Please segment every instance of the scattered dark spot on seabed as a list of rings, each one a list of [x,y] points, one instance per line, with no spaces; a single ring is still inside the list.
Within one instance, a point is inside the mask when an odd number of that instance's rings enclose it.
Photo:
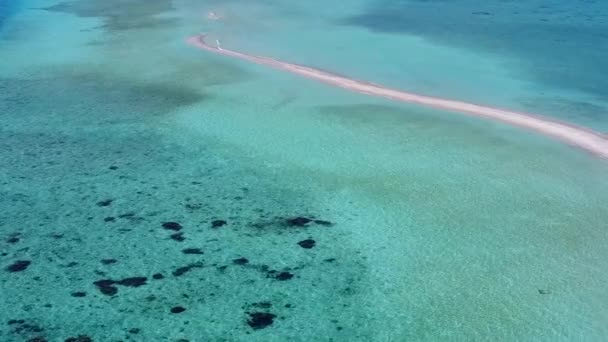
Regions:
[[[216,220],[212,221],[212,228],[218,228],[223,226],[227,224],[228,223],[224,220]]]
[[[267,309],[273,306],[272,305],[270,302],[265,302],[267,301],[263,302],[252,303],[251,306],[261,308]]]
[[[131,277],[116,281],[110,279],[106,279],[93,282],[98,288],[102,294],[110,296],[114,295],[118,292],[118,288],[114,285],[119,285],[129,287],[138,287],[146,284],[147,278],[145,277]]]
[[[310,249],[314,247],[316,243],[314,240],[310,239],[306,239],[299,242],[298,243],[299,246],[305,249]]]
[[[243,258],[234,259],[233,262],[235,264],[240,265],[244,265],[248,263],[249,262],[247,258],[241,257]]]
[[[10,244],[14,244],[20,241],[20,237],[21,233],[13,233],[8,236],[8,237],[5,241]]]
[[[31,261],[25,260],[19,260],[6,267],[6,270],[11,273],[24,271],[28,268],[31,263]]]
[[[171,308],[170,312],[175,314],[184,312],[185,311],[187,310],[185,308],[180,306],[176,306],[176,307]]]
[[[181,233],[177,233],[170,235],[170,237],[171,239],[176,241],[181,242],[185,240],[185,236],[184,238],[183,233],[179,232]]]
[[[42,337],[33,337],[35,338],[31,338],[26,341],[28,342],[47,342],[49,341]]]
[[[293,218],[287,219],[287,224],[290,226],[298,226],[300,227],[304,226],[312,221],[313,220],[303,217],[297,217]]]
[[[290,218],[286,220],[287,225],[293,227],[304,227],[308,225],[308,224],[312,222],[316,224],[325,226],[329,226],[333,225],[332,222],[324,220],[312,219],[304,217],[293,217],[295,218]]]
[[[190,271],[195,268],[202,268],[204,264],[200,263],[194,263],[189,265],[177,268],[176,270],[172,272],[173,275],[177,277],[182,275]]]
[[[13,326],[13,328],[12,332],[16,334],[35,333],[39,333],[44,331],[45,330],[41,327],[37,325],[32,323],[28,323],[24,320],[22,319],[18,319],[20,320],[9,320],[8,323],[9,325]]]
[[[71,337],[66,339],[65,342],[93,342],[93,340],[89,337],[85,335],[79,335],[76,337]]]
[[[266,312],[255,312],[249,313],[250,319],[246,323],[255,330],[262,329],[267,327],[273,324],[276,315]]]
[[[275,280],[283,281],[292,279],[295,276],[291,273],[286,271],[276,273],[278,272],[273,270],[271,271],[269,271],[267,277],[277,279]]]
[[[182,253],[187,254],[198,254],[200,255],[205,253],[199,248],[187,248],[182,250]]]
[[[96,203],[97,206],[103,207],[110,206],[112,204],[113,200],[111,199],[106,199],[108,200],[103,200]]]
[[[176,222],[164,222],[162,225],[163,228],[169,230],[178,231],[182,229],[183,228],[182,225]]]

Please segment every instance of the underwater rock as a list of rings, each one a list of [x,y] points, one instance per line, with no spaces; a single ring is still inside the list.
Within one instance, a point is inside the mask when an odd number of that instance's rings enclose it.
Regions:
[[[152,278],[156,280],[164,279],[164,277],[161,273],[157,273],[153,275]]]
[[[218,228],[223,226],[227,224],[227,221],[223,220],[216,220],[212,221],[212,228]]]
[[[103,259],[102,258],[101,263],[105,265],[113,264],[119,262],[115,259]]]
[[[183,228],[182,225],[176,222],[166,222],[162,223],[162,225],[163,228],[169,230],[178,231],[182,229]]]
[[[262,329],[267,327],[273,324],[276,315],[266,312],[255,312],[249,313],[250,319],[246,323],[255,330]]]
[[[305,249],[310,249],[314,247],[316,243],[315,240],[310,239],[306,239],[299,242],[298,243],[299,246]]]
[[[11,273],[24,271],[28,268],[31,263],[31,261],[27,260],[19,260],[6,267],[6,270]]]
[[[86,292],[77,291],[79,292],[75,292],[71,293],[71,296],[74,297],[84,297],[86,296]]]
[[[104,222],[113,222],[115,221],[115,217],[105,217],[104,220]]]

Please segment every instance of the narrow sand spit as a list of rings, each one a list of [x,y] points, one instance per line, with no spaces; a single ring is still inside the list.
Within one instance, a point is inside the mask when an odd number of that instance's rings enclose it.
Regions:
[[[188,43],[199,48],[216,53],[241,59],[293,73],[328,84],[364,94],[382,97],[397,101],[417,104],[434,108],[497,120],[513,125],[529,129],[554,138],[566,143],[586,150],[602,158],[608,159],[608,137],[586,128],[573,125],[544,117],[505,110],[458,101],[419,95],[385,87],[372,83],[354,80],[327,72],[308,67],[280,61],[265,57],[250,55],[214,46],[207,43],[203,34],[186,39]]]

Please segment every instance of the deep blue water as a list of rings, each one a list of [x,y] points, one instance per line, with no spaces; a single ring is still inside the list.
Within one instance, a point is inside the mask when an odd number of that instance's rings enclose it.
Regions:
[[[8,17],[12,15],[16,12],[17,8],[17,1],[13,0],[0,0],[0,29],[1,31],[3,27],[5,22]]]
[[[513,58],[522,65],[532,81],[554,88],[579,91],[603,102],[608,100],[608,42],[608,2],[591,0],[541,0],[523,1],[483,0],[372,0],[364,12],[343,19],[342,24],[364,27],[376,32],[417,35],[441,44],[480,50]]]

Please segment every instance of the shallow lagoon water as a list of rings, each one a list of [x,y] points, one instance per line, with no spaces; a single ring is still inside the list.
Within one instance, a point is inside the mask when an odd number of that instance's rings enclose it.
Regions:
[[[30,1],[2,27],[0,74],[1,213],[0,332],[2,341],[25,341],[39,336],[53,342],[84,335],[96,341],[251,341],[281,341],[528,340],[601,340],[607,333],[606,294],[608,193],[607,162],[543,137],[495,123],[353,94],[294,76],[197,51],[183,43],[184,37],[204,30],[236,49],[310,65],[412,91],[519,109],[539,108],[541,112],[602,130],[607,121],[587,110],[571,110],[576,103],[604,114],[600,95],[538,78],[521,65],[527,58],[463,44],[448,44],[421,30],[397,33],[361,27],[366,16],[377,15],[377,1],[351,1],[334,5],[311,2],[295,5],[280,1],[156,1],[103,2],[80,0],[71,2]],[[210,22],[204,18],[209,9],[225,15],[224,21]],[[24,270],[18,270],[19,261],[31,261]],[[319,221],[305,223],[296,216]],[[570,105],[547,106],[552,101]]]

